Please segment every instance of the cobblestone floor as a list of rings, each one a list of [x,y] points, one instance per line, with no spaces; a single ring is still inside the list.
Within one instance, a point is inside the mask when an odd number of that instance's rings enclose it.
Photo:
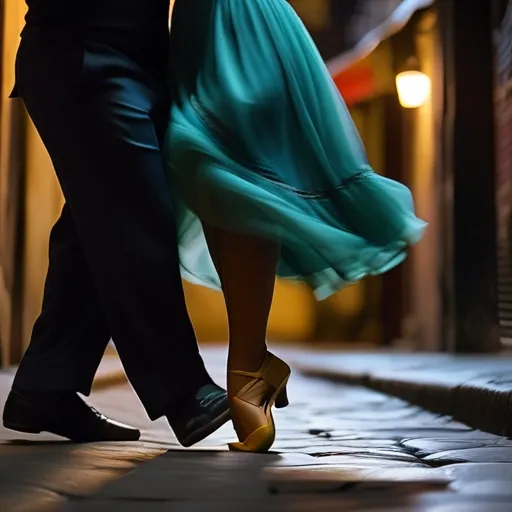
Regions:
[[[512,354],[508,352],[492,354],[413,353],[393,351],[385,353],[377,351],[358,352],[322,351],[295,351],[292,355],[295,366],[308,376],[316,376],[354,385],[363,385],[377,391],[389,394],[439,414],[449,415],[470,426],[500,435],[512,436]]]
[[[149,423],[130,387],[120,386],[99,392],[92,397],[92,403],[121,421],[127,421],[144,429],[143,442],[133,444],[112,444],[100,443],[81,446],[59,441],[48,434],[35,442],[6,431],[0,431],[0,512],[99,511],[241,511],[342,511],[512,512],[512,441],[469,428],[446,417],[440,417],[376,392],[312,379],[295,374],[290,384],[291,407],[276,413],[279,437],[270,455],[233,454],[226,451],[225,443],[234,436],[228,424],[208,440],[191,450],[179,448],[164,421]],[[208,367],[222,380],[223,353],[207,352]],[[0,379],[0,404],[8,386],[10,376],[2,375]]]

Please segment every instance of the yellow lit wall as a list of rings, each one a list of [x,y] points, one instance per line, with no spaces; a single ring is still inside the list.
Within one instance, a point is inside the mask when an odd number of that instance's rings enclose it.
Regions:
[[[435,14],[429,12],[421,19],[416,39],[416,50],[423,71],[432,78],[432,95],[425,105],[409,112],[413,118],[411,138],[412,160],[412,191],[414,196],[417,215],[430,223],[424,238],[411,252],[411,278],[409,282],[411,300],[408,337],[415,342],[416,347],[420,349],[433,350],[437,349],[440,317],[439,282],[439,219],[438,215],[439,167],[441,160],[441,144],[439,137],[441,130],[439,123],[442,118],[442,57],[437,36]]]
[[[14,116],[13,102],[7,98],[14,83],[14,63],[25,11],[25,4],[19,0],[5,0],[0,3],[0,7],[3,11],[4,24],[3,29],[0,33],[2,37],[2,68],[0,72],[1,85],[0,90],[0,106],[1,118],[0,141],[0,336],[3,362],[7,363],[10,359],[11,321],[12,314],[11,299],[7,286],[6,267],[2,266],[2,259],[12,251],[12,247],[3,246],[3,244],[13,244],[4,230],[12,213],[8,209],[14,199],[10,195],[10,185],[9,180],[11,160],[17,152],[12,138],[11,123]]]

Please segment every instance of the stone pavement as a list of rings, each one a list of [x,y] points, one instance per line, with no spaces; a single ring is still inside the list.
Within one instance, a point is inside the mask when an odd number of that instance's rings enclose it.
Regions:
[[[366,389],[305,377],[295,371],[290,387],[291,407],[277,412],[278,436],[273,453],[266,455],[229,454],[224,443],[235,438],[229,424],[195,449],[180,449],[163,420],[150,424],[128,385],[99,390],[92,396],[91,403],[122,421],[130,422],[144,429],[141,443],[98,443],[79,445],[59,441],[48,434],[36,442],[15,433],[0,431],[0,512],[99,511],[154,512],[167,510],[192,512],[225,511],[339,511],[512,512],[512,441],[472,429],[447,417],[434,415],[400,400]],[[222,384],[224,352],[206,350],[207,363]],[[0,375],[0,404],[9,382],[9,376]]]
[[[456,419],[475,428],[512,438],[512,355],[508,353],[493,355],[454,355],[443,353],[420,353],[376,352],[350,353],[310,351],[294,353],[293,359],[297,367],[306,375],[325,378],[340,382],[365,386],[397,397],[436,413],[452,416]]]

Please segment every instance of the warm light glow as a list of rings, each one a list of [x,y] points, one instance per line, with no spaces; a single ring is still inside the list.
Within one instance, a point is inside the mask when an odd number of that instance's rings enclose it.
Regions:
[[[431,93],[431,80],[427,75],[419,71],[406,71],[397,75],[396,79],[396,83],[400,104],[405,108],[417,108],[425,104]]]

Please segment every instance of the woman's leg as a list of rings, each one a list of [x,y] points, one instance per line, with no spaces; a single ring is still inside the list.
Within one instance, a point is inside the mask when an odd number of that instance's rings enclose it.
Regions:
[[[255,372],[259,370],[266,354],[266,335],[268,321],[274,290],[276,268],[279,255],[279,246],[272,242],[211,227],[204,226],[205,234],[211,255],[221,280],[227,310],[229,330],[229,344],[228,369]],[[228,382],[228,392],[232,397],[247,381],[247,377],[231,376]]]

